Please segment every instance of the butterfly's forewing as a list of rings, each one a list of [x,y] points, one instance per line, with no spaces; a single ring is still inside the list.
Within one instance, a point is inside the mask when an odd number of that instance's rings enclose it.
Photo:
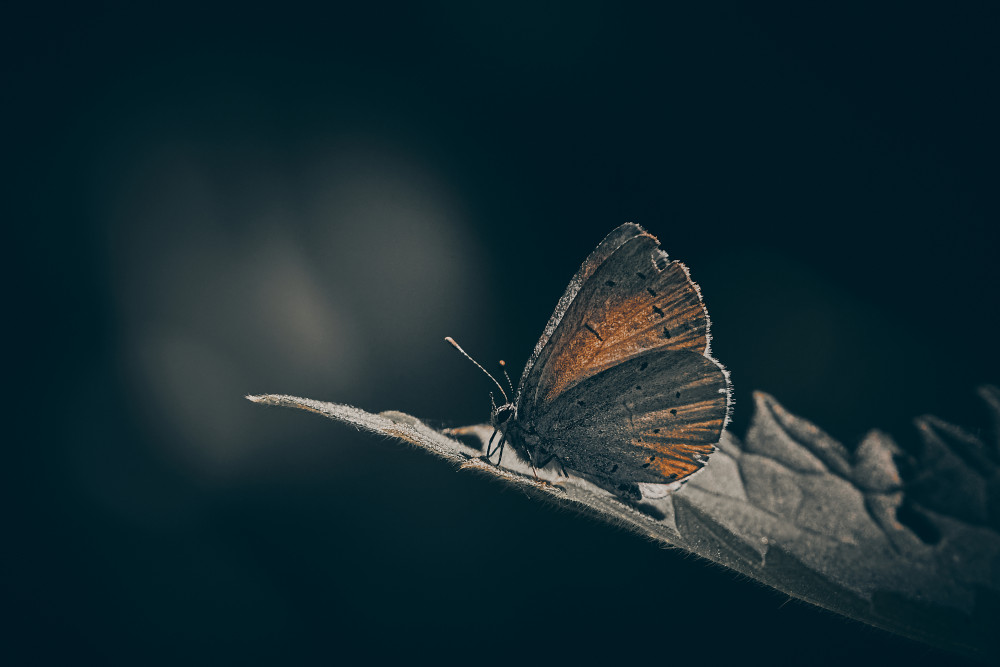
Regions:
[[[519,385],[519,395],[525,395],[524,389],[526,383],[532,375],[532,369],[542,366],[537,362],[544,351],[547,357],[552,350],[547,347],[549,340],[560,324],[568,308],[574,301],[581,287],[594,272],[616,251],[627,241],[645,233],[641,227],[633,223],[625,223],[611,232],[588,257],[571,281],[557,305],[536,345],[532,355],[525,367]]]
[[[654,349],[689,349],[705,354],[708,347],[708,319],[697,288],[689,278],[686,268],[678,262],[670,262],[655,238],[633,223],[620,227],[610,234],[585,262],[564,296],[538,345],[521,381],[519,415],[531,413],[534,406],[548,402],[573,385],[613,365]]]
[[[559,304],[520,382],[517,420],[528,430],[540,435],[542,448],[561,457],[568,467],[603,478],[655,482],[683,478],[699,468],[718,441],[726,421],[729,385],[726,373],[709,355],[709,321],[698,290],[682,264],[669,260],[654,237],[630,223],[614,230],[584,263]]]

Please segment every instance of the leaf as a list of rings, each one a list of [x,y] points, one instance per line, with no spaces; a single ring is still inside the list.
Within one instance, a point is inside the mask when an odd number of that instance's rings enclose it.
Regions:
[[[643,501],[635,506],[580,478],[564,476],[554,465],[536,472],[510,453],[499,467],[480,459],[492,429],[484,425],[437,431],[400,412],[369,413],[353,407],[281,395],[247,396],[253,402],[304,409],[421,447],[465,469],[496,476],[551,501],[576,507],[730,568],[796,598],[901,635],[978,657],[1000,655],[996,630],[1000,604],[1000,389],[988,387],[979,390],[994,423],[989,443],[959,427],[930,416],[915,420],[923,450],[908,459],[887,434],[871,430],[853,452],[811,423],[786,411],[773,397],[756,392],[752,422],[743,442],[727,431],[705,468],[681,486],[643,485]]]

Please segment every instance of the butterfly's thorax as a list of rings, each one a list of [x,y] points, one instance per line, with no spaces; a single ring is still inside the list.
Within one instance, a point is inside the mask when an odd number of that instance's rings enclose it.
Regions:
[[[547,462],[548,457],[541,436],[528,424],[522,423],[515,415],[504,424],[501,429],[506,437],[518,455],[533,465],[544,465],[543,461]]]

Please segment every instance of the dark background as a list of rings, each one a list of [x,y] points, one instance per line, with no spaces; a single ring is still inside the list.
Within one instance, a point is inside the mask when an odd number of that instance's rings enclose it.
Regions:
[[[912,417],[928,412],[974,427],[988,427],[974,387],[1000,378],[997,324],[997,17],[983,2],[929,10],[910,4],[893,8],[707,7],[650,11],[617,3],[437,3],[315,9],[291,5],[138,8],[59,5],[7,11],[3,44],[11,309],[9,363],[18,373],[9,425],[4,588],[6,653],[32,663],[335,662],[363,657],[489,663],[498,660],[865,662],[937,663],[950,656],[799,603],[721,569],[588,518],[549,507],[401,445],[305,414],[251,405],[245,393],[289,393],[380,410],[396,408],[445,426],[485,421],[490,384],[440,340],[450,334],[488,366],[503,357],[518,374],[567,281],[600,238],[623,221],[640,222],[693,271],[714,319],[715,353],[733,371],[737,435],[748,425],[752,390],[764,390],[850,445],[876,426],[913,445]]]

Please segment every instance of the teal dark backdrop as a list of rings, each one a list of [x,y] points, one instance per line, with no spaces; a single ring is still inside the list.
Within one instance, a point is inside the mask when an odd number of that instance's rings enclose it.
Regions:
[[[973,388],[1000,379],[997,324],[997,16],[983,4],[953,8],[754,8],[721,5],[653,10],[615,3],[440,3],[318,7],[225,5],[157,8],[68,5],[10,10],[4,22],[6,223],[16,345],[7,351],[25,399],[11,417],[4,592],[9,649],[30,663],[353,662],[362,657],[490,663],[499,660],[725,661],[937,663],[951,657],[817,610],[625,532],[539,504],[395,444],[305,415],[252,406],[246,393],[292,393],[380,410],[397,409],[449,426],[486,420],[489,384],[441,341],[450,334],[486,364],[503,357],[518,373],[570,276],[603,235],[625,220],[642,224],[693,271],[714,319],[715,355],[731,368],[736,389],[735,433],[747,427],[753,390],[764,390],[850,445],[876,426],[912,445],[911,418],[924,413],[987,429]]]

